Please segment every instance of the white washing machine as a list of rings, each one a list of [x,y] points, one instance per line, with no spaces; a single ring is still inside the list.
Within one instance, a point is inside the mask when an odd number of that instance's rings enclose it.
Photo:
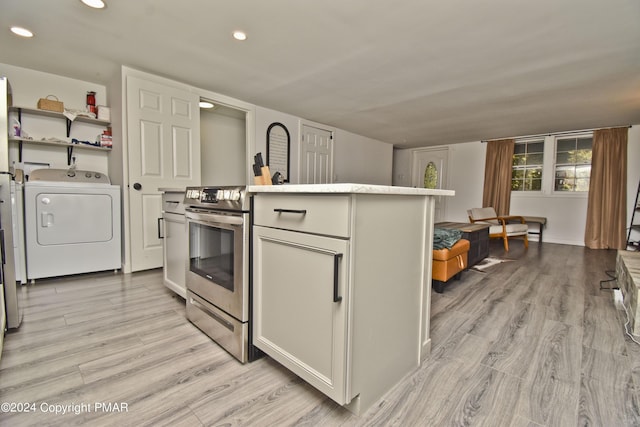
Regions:
[[[33,281],[39,278],[52,277],[108,270],[116,270],[121,268],[121,240],[120,187],[111,184],[107,175],[96,172],[71,169],[40,169],[32,171],[28,180],[24,185],[24,203],[27,279]]]

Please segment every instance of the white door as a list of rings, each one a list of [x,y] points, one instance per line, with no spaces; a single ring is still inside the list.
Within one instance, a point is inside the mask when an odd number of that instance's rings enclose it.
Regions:
[[[447,180],[448,148],[442,149],[422,149],[413,151],[412,156],[412,186],[422,188],[447,189]],[[434,221],[439,222],[444,221],[446,216],[446,197],[438,195],[435,199],[435,206]]]
[[[181,188],[200,184],[200,125],[198,104],[199,96],[184,90],[129,76],[127,80],[127,117],[129,176],[128,188],[130,227],[131,269],[135,271],[161,267],[163,263],[162,241],[160,237],[159,220],[162,216],[162,205],[160,188]]]
[[[333,140],[331,131],[307,125],[302,125],[301,158],[300,184],[318,184],[331,183],[333,180]]]

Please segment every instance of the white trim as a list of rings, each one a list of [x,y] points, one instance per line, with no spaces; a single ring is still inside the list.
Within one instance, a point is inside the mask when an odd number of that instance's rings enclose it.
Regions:
[[[418,153],[429,152],[446,151],[447,153],[446,175],[444,180],[447,184],[451,182],[450,180],[451,176],[451,146],[435,146],[429,147],[413,149],[411,151],[410,177],[412,187],[417,185],[413,182],[413,178],[415,167],[416,157]],[[442,180],[439,182],[443,182]]]
[[[549,137],[552,139],[553,146],[552,169],[552,176],[550,190],[552,196],[557,197],[561,196],[564,197],[579,197],[588,198],[588,191],[555,191],[555,174],[557,165],[556,161],[557,157],[557,147],[558,139],[575,139],[587,137],[592,137],[592,148],[593,146],[593,131],[586,131],[584,132],[579,132],[569,135],[553,135]],[[573,164],[574,168],[577,164]]]
[[[544,191],[516,191],[512,190],[511,193],[511,197],[524,198],[532,198],[549,197],[542,192]]]
[[[537,143],[542,142],[543,146],[543,158],[541,166],[542,166],[541,185],[541,190],[530,191],[524,190],[512,190],[511,193],[512,195],[516,194],[521,195],[531,193],[536,194],[540,194],[544,193],[545,179],[545,154],[547,150],[546,142],[544,137],[530,137],[517,139],[516,138],[514,147],[519,144],[524,144]],[[522,168],[524,167],[525,175],[529,165],[523,165]],[[511,169],[513,174],[513,163]]]
[[[410,169],[410,178],[412,186],[422,188],[423,184],[418,185],[419,183],[415,182],[414,177],[419,154],[433,152],[446,152],[446,162],[444,168],[445,169],[444,174],[440,176],[438,189],[445,189],[444,186],[450,187],[452,180],[451,169],[452,155],[452,151],[450,146],[436,146],[413,149],[411,150]],[[448,219],[449,209],[447,198],[440,197],[438,202],[441,214],[440,220]],[[434,216],[435,214],[435,201],[434,203]]]

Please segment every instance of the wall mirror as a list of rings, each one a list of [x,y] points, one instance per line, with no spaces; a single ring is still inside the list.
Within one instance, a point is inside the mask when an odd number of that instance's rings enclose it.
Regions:
[[[290,135],[288,129],[283,124],[275,122],[268,126],[266,138],[267,140],[267,154],[266,163],[269,167],[270,171],[272,175],[278,172],[283,176],[285,182],[289,182],[290,154]]]

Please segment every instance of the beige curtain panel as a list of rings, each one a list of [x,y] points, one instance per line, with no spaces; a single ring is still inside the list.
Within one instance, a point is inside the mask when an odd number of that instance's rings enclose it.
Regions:
[[[515,143],[515,139],[506,139],[487,142],[483,197],[483,207],[493,207],[499,216],[505,216],[509,214],[510,206],[512,167],[514,149]]]
[[[626,231],[627,151],[628,127],[623,128],[603,129],[594,131],[593,136],[592,159],[585,236],[585,246],[592,249],[626,249]]]

